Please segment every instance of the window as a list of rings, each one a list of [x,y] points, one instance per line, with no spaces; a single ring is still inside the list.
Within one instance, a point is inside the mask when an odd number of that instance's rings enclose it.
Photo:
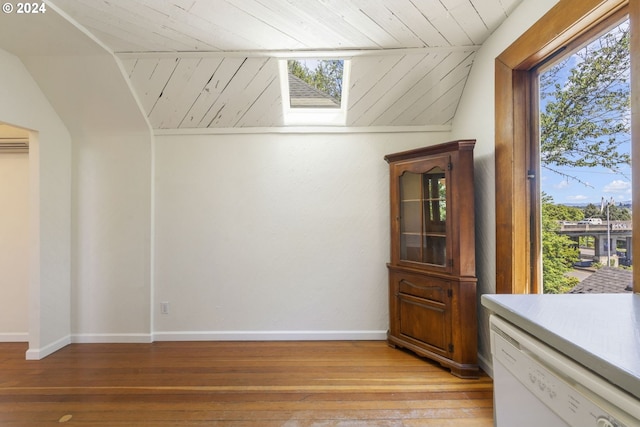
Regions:
[[[538,123],[539,134],[532,139],[532,145],[538,145],[539,164],[534,167],[541,192],[532,194],[536,198],[541,198],[541,229],[542,253],[542,289],[544,293],[594,293],[629,292],[632,272],[625,268],[631,266],[631,195],[629,83],[629,22],[626,15],[621,22],[612,19],[605,22],[610,25],[587,32],[584,39],[580,38],[534,70],[537,75],[537,87],[534,91],[539,101],[539,111],[532,111],[532,123]],[[540,203],[533,199],[532,204]]]
[[[286,125],[346,125],[346,109],[348,92],[344,83],[348,81],[350,66],[350,61],[342,59],[307,59],[298,59],[280,60],[280,73],[282,92],[284,119]]]
[[[8,125],[0,122],[0,153],[28,153],[29,144],[29,132],[25,130]]]
[[[630,17],[632,40],[631,49],[632,71],[638,68],[640,34],[634,30],[640,16],[640,2],[587,0],[581,1],[560,0],[554,7],[496,59],[495,68],[496,121],[495,125],[496,141],[496,201],[496,293],[540,293],[540,243],[535,237],[535,229],[540,229],[539,207],[531,204],[533,194],[538,194],[537,180],[531,178],[531,165],[536,164],[532,141],[531,109],[536,107],[532,91],[534,75],[531,70],[559,49],[610,19],[614,19],[628,13]],[[640,292],[640,269],[634,269],[634,291]],[[633,155],[632,166],[640,167],[640,153]],[[634,229],[640,229],[640,215],[634,215]],[[633,93],[639,88],[638,78],[634,78],[631,84]],[[640,250],[640,239],[633,239],[633,251]],[[640,174],[635,174],[633,191],[637,193],[639,186],[635,181],[640,179]],[[639,106],[632,101],[632,115],[638,111]],[[633,198],[634,206],[640,202],[639,195]],[[634,152],[639,149],[638,144],[632,144]],[[640,125],[633,121],[632,128]]]

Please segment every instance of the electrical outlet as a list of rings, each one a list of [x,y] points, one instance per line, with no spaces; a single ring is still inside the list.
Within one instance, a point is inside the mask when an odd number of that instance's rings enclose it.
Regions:
[[[169,314],[169,302],[161,302],[160,305],[161,314]]]

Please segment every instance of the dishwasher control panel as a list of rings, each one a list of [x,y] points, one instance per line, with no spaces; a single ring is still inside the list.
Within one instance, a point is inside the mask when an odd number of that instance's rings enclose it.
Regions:
[[[602,408],[610,406],[583,388],[579,379],[566,378],[561,366],[556,366],[556,371],[541,361],[547,359],[540,353],[540,347],[549,352],[550,360],[557,361],[566,357],[549,348],[545,348],[544,343],[536,343],[535,352],[528,347],[525,338],[532,340],[530,336],[519,335],[525,333],[513,329],[499,319],[497,323],[492,317],[491,324],[491,342],[493,357],[499,361],[514,377],[540,401],[555,413],[571,427],[577,426],[584,427],[631,427],[636,424],[626,424],[632,422],[622,413],[612,414],[613,410]],[[575,363],[567,359],[564,363]]]

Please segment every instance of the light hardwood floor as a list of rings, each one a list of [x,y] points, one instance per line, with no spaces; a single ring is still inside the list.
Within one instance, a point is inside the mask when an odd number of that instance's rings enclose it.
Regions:
[[[40,361],[24,361],[26,343],[0,343],[0,426],[248,426],[252,427],[289,426],[432,426],[489,427],[493,426],[492,381],[486,374],[475,380],[462,380],[451,375],[439,366],[405,351],[390,348],[382,341],[317,342],[159,342],[151,344],[76,344],[68,346]]]

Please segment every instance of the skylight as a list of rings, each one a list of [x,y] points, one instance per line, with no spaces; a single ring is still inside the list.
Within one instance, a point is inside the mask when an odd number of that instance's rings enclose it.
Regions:
[[[348,81],[348,75],[349,61],[342,59],[306,59],[292,59],[280,61],[281,84],[285,124],[306,125],[344,125],[346,120],[346,91],[343,82]]]

